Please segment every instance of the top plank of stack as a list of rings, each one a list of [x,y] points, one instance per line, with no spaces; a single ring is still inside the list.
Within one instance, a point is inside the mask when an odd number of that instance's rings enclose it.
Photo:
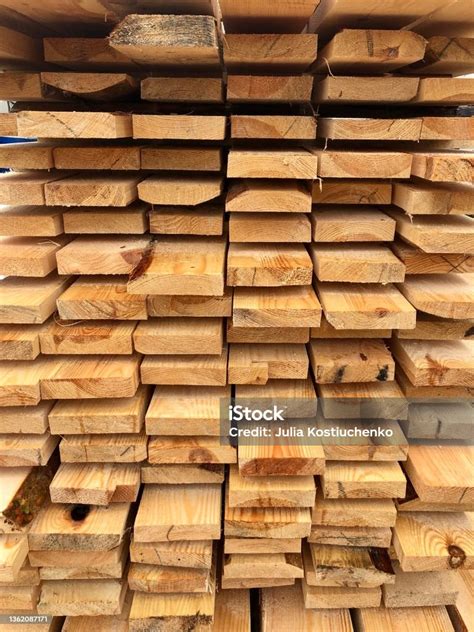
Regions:
[[[401,3],[397,0],[387,0],[383,2],[379,0],[323,0],[309,20],[309,32],[318,32],[323,40],[327,42],[340,28],[341,24],[348,28],[393,29],[410,28],[424,36],[443,35],[473,36],[473,21],[465,18],[472,13],[472,5],[470,0],[461,0],[457,2],[448,4],[443,0],[425,0],[415,3]]]
[[[112,32],[109,39],[110,46],[140,66],[157,68],[161,66],[194,69],[210,69],[219,67],[219,49],[214,17],[208,16],[152,15],[152,16],[133,14],[127,16]]]

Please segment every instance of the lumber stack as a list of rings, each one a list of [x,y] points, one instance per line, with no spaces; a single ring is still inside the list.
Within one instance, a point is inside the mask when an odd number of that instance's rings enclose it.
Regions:
[[[474,33],[468,0],[409,3],[374,0],[302,0],[298,2],[207,0],[93,2],[0,0],[0,99],[9,102],[8,112],[0,113],[0,133],[18,141],[0,145],[0,248],[0,615],[52,615],[49,621],[28,626],[39,632],[84,632],[94,626],[101,632],[249,632],[258,623],[262,632],[290,629],[355,632],[468,629],[472,611],[473,536],[472,427],[474,288],[473,93]]]
[[[439,489],[430,497],[438,503],[417,507],[419,488],[426,501],[426,492],[419,478],[433,481],[433,462],[455,460],[469,459],[470,446],[407,445],[407,441],[470,440],[472,419],[468,390],[472,385],[472,344],[463,340],[471,334],[461,321],[469,315],[472,297],[457,310],[438,314],[433,323],[433,308],[414,299],[410,286],[429,288],[453,282],[451,288],[470,286],[472,243],[472,219],[463,216],[468,211],[435,204],[445,196],[472,195],[472,156],[453,149],[472,137],[458,113],[443,108],[464,102],[457,90],[463,79],[456,79],[455,59],[444,67],[443,78],[428,78],[432,42],[411,31],[392,31],[346,29],[327,36],[325,45],[318,53],[315,99],[325,110],[318,122],[318,132],[327,144],[320,155],[321,186],[315,187],[315,210],[312,254],[319,295],[328,326],[316,330],[310,353],[325,428],[333,415],[344,420],[338,423],[350,426],[355,416],[393,429],[392,439],[371,447],[365,456],[358,445],[324,446],[327,460],[321,497],[316,500],[310,543],[303,586],[306,606],[340,605],[343,599],[360,608],[356,620],[359,629],[391,628],[390,609],[435,608],[441,621],[459,597],[459,579],[451,571],[459,563],[447,551],[430,554],[424,550],[434,531],[439,534],[459,523],[459,536],[473,533],[469,516],[461,504],[449,504],[450,515],[430,511],[444,511]],[[375,592],[369,582],[354,593],[342,580],[352,583],[374,571],[388,573]],[[364,181],[328,181],[325,195],[325,178],[380,178],[363,192]],[[398,116],[378,118],[381,104],[390,104]],[[436,471],[440,487],[451,485],[448,471]],[[336,577],[342,586],[333,594],[323,585]],[[386,359],[371,366],[377,346]],[[324,356],[332,372],[332,381],[325,370]],[[421,621],[432,615],[421,609]],[[384,486],[393,488],[382,500]],[[384,201],[381,194],[383,186],[389,190]],[[408,355],[419,366],[409,367]],[[426,117],[423,107],[434,106]],[[423,66],[423,77],[413,79]],[[408,550],[416,560],[410,566]],[[413,457],[417,462],[417,474],[412,467]],[[412,626],[416,616],[407,614]],[[421,107],[410,111],[408,103]],[[367,430],[375,423],[364,421]],[[381,599],[386,611],[377,608]],[[351,509],[357,512],[351,522]]]
[[[319,326],[321,309],[312,284],[313,266],[305,246],[311,239],[311,181],[317,176],[317,158],[303,143],[313,143],[316,136],[316,123],[310,108],[313,77],[307,71],[316,58],[317,36],[313,34],[257,34],[231,33],[225,36],[224,63],[228,69],[227,98],[230,108],[231,137],[227,168],[228,186],[226,204],[229,220],[229,248],[227,258],[227,283],[234,291],[232,315],[228,320],[227,338],[229,345],[228,381],[235,386],[235,406],[266,408],[267,403],[304,400],[304,409],[297,412],[311,418],[316,412],[316,394],[308,373],[308,359],[305,346],[309,339],[309,328]],[[291,585],[304,574],[300,543],[310,532],[310,511],[315,499],[315,476],[324,470],[324,456],[321,446],[300,444],[283,439],[242,438],[238,439],[238,465],[231,466],[226,486],[222,588],[249,588]]]

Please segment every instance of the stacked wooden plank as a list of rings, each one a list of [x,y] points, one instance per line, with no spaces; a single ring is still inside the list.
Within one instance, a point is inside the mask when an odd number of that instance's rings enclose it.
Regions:
[[[399,382],[409,402],[407,421],[401,422],[405,433],[411,444],[404,468],[409,482],[406,498],[397,501],[397,518],[393,533],[393,548],[397,561],[395,585],[384,587],[385,606],[447,606],[454,623],[469,619],[466,611],[456,606],[462,596],[463,578],[452,570],[472,568],[471,556],[473,495],[472,480],[472,409],[471,394],[474,383],[472,343],[467,340],[471,335],[473,311],[471,272],[474,247],[471,218],[467,216],[468,209],[456,208],[456,196],[472,193],[472,167],[464,172],[463,165],[471,156],[458,153],[420,153],[414,156],[413,174],[420,179],[409,185],[397,184],[394,202],[398,208],[391,213],[397,224],[398,240],[392,248],[405,263],[407,275],[399,289],[418,311],[415,330],[397,330],[391,344],[396,361]],[[427,206],[411,206],[412,195],[422,199],[432,195],[433,201]],[[449,191],[454,203],[440,208],[435,202]],[[445,543],[433,550],[433,533]],[[444,118],[443,132],[450,135],[450,118]]]
[[[201,204],[221,194],[221,151],[215,142],[224,138],[225,117],[220,114],[192,116],[168,113],[167,106],[139,114],[94,111],[94,101],[135,98],[140,77],[97,72],[104,63],[121,70],[162,63],[164,76],[142,80],[142,98],[160,102],[175,101],[176,82],[169,76],[174,62],[187,65],[190,73],[202,62],[214,77],[200,79],[199,100],[218,104],[223,100],[215,25],[213,17],[143,16],[128,16],[114,31],[109,43],[100,39],[95,50],[86,39],[55,38],[44,42],[47,61],[66,64],[72,72],[36,73],[39,99],[50,100],[49,85],[60,91],[62,98],[81,98],[78,109],[22,109],[16,116],[18,134],[40,137],[40,143],[19,145],[3,152],[4,165],[20,169],[51,169],[5,176],[4,202],[12,205],[5,212],[5,234],[16,236],[3,244],[4,274],[53,275],[38,287],[40,301],[12,278],[12,305],[3,322],[22,323],[15,301],[25,300],[25,311],[42,332],[5,330],[5,353],[11,354],[25,341],[49,371],[35,375],[41,397],[59,401],[48,411],[50,432],[60,438],[61,464],[49,489],[53,503],[43,508],[30,533],[30,563],[39,568],[43,581],[38,608],[39,612],[62,612],[87,626],[87,616],[104,615],[111,629],[130,617],[136,627],[153,618],[185,621],[199,615],[206,624],[215,609],[215,557],[211,540],[220,538],[222,463],[235,461],[234,448],[219,445],[219,403],[230,395],[225,385],[227,352],[223,340],[223,318],[229,310],[231,295],[224,290],[223,208]],[[25,92],[24,75],[4,76],[4,90],[20,90],[7,98],[18,100],[33,98]],[[129,545],[141,477],[140,462],[146,487],[136,520],[128,569]],[[195,37],[187,45],[188,61],[180,59],[176,29]],[[175,507],[183,505],[181,532],[171,537],[164,521],[176,522]],[[186,78],[181,79],[183,108],[196,88],[194,76],[185,90]],[[134,42],[137,36],[143,40],[140,60],[135,59]],[[158,532],[153,509],[157,502],[163,529]],[[187,140],[212,141],[209,146],[178,143]],[[146,49],[145,33],[159,32]],[[166,519],[162,497],[168,497],[170,513]],[[192,613],[180,608],[183,592]],[[6,378],[7,389],[23,386]],[[147,516],[151,514],[152,535],[147,534]],[[133,604],[126,585],[137,592]],[[182,299],[182,318],[174,319]],[[189,394],[186,387],[193,381],[197,389]],[[213,302],[217,314],[208,314]],[[183,507],[188,497],[193,507]],[[151,384],[160,385],[153,394]]]
[[[323,180],[322,185],[314,183],[313,240],[310,250],[313,259],[316,285],[325,315],[322,326],[311,330],[309,353],[320,404],[318,424],[322,432],[359,432],[359,435],[329,435],[322,439],[327,463],[312,515],[312,529],[304,555],[305,573],[303,588],[306,606],[311,608],[376,607],[381,603],[381,585],[390,585],[395,578],[388,551],[396,515],[393,499],[405,495],[406,479],[398,462],[406,459],[408,447],[398,421],[407,417],[407,403],[395,379],[395,363],[386,342],[394,328],[415,326],[415,311],[392,283],[404,279],[404,267],[386,244],[394,238],[395,224],[385,210],[391,199],[391,182],[384,180]],[[352,164],[360,164],[353,155]],[[387,437],[379,431],[392,433]]]
[[[472,265],[472,219],[465,217],[445,217],[447,213],[467,214],[468,208],[455,210],[436,205],[436,198],[472,196],[473,159],[469,153],[444,151],[472,141],[472,120],[460,118],[440,107],[424,117],[423,109],[409,111],[408,102],[422,106],[460,105],[473,99],[458,94],[459,87],[473,88],[448,75],[455,74],[453,65],[445,65],[446,76],[438,79],[416,77],[418,67],[429,75],[430,44],[415,32],[380,30],[345,29],[328,38],[318,56],[317,72],[322,75],[315,89],[315,99],[325,109],[317,128],[327,147],[320,155],[321,187],[315,188],[316,203],[357,203],[361,206],[315,206],[312,256],[327,326],[315,331],[311,358],[326,428],[333,416],[344,418],[340,424],[351,426],[351,417],[376,418],[365,427],[396,425],[392,441],[377,441],[364,456],[358,445],[325,446],[327,460],[321,499],[317,497],[311,538],[318,543],[310,546],[304,588],[306,606],[341,605],[341,598],[361,608],[357,620],[360,629],[390,628],[390,608],[440,608],[436,616],[447,620],[446,607],[455,603],[459,591],[455,576],[445,569],[469,563],[465,544],[460,544],[462,562],[442,563],[448,553],[423,552],[423,543],[432,542],[431,534],[460,525],[459,537],[472,537],[472,526],[461,505],[452,505],[443,527],[443,514],[416,513],[416,502],[423,502],[413,490],[413,458],[417,459],[418,475],[433,480],[432,463],[436,449],[443,460],[469,460],[471,447],[407,446],[401,429],[409,439],[470,441],[473,412],[465,398],[472,384],[472,343],[459,340],[469,336],[472,296],[451,317],[459,320],[433,322],[433,310],[415,299],[409,287],[426,287],[426,296],[452,278],[449,293],[454,302],[455,287],[472,288],[468,274]],[[325,181],[324,177],[397,178],[392,194],[381,200],[382,181],[375,181],[361,194],[365,181]],[[368,582],[353,594],[342,581],[373,580],[369,572],[389,573],[376,594]],[[407,108],[395,117],[377,117],[379,103],[401,103]],[[449,466],[435,475],[441,488],[450,484]],[[333,594],[322,586],[333,579],[345,586]],[[394,527],[392,558],[380,548],[360,549],[364,546],[389,548],[392,536],[387,527]],[[452,387],[458,390],[447,394],[452,402],[440,405],[433,401]],[[384,487],[392,487],[391,497],[400,499],[395,510],[392,500],[382,500]],[[381,611],[364,609],[379,604],[382,595],[388,618]],[[372,364],[376,348],[386,359]],[[401,461],[410,486],[405,496],[405,477],[397,461]],[[406,546],[419,563],[408,564]],[[377,338],[377,328],[382,339],[393,337],[389,347]],[[357,105],[357,118],[351,118],[350,104]],[[418,368],[409,367],[409,356]],[[431,615],[422,611],[421,621]],[[459,553],[456,543],[450,554]],[[424,385],[425,403],[420,402]],[[451,340],[436,343],[437,337]],[[420,204],[410,203],[415,195]],[[473,490],[467,483],[466,496]]]
[[[94,625],[102,632],[249,632],[251,613],[262,630],[356,631],[469,628],[473,559],[472,411],[474,294],[473,143],[473,79],[460,76],[474,70],[473,33],[467,1],[410,3],[348,0],[249,3],[231,0],[78,2],[0,0],[0,99],[14,103],[0,118],[0,134],[29,140],[0,147],[0,209],[0,475],[3,518],[0,523],[0,614],[51,614],[42,632],[84,632]]]
[[[231,108],[231,145],[228,158],[227,175],[229,179],[226,206],[229,216],[229,249],[227,259],[227,284],[234,288],[233,308],[227,331],[229,350],[228,381],[235,386],[234,410],[248,406],[262,410],[269,402],[280,402],[283,398],[296,403],[293,413],[314,416],[316,409],[316,395],[308,373],[308,359],[304,344],[309,340],[309,328],[320,324],[320,306],[312,286],[313,266],[304,244],[310,241],[311,182],[317,175],[317,158],[302,143],[315,141],[316,123],[309,107],[313,78],[306,73],[316,57],[317,36],[308,34],[260,35],[232,33],[225,36],[224,62],[228,70],[227,100]],[[238,439],[238,465],[231,466],[226,487],[224,526],[224,558],[221,584],[224,588],[290,585],[303,576],[301,541],[310,532],[310,512],[315,496],[315,476],[323,472],[324,456],[321,446],[292,445],[284,439],[242,438]]]

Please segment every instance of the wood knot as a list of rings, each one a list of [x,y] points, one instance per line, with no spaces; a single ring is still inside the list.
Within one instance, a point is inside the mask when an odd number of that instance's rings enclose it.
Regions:
[[[462,567],[466,559],[466,554],[461,548],[456,545],[449,545],[448,548],[449,558],[448,563],[451,568],[456,569]]]
[[[76,522],[80,522],[86,518],[90,512],[90,506],[83,504],[77,504],[72,507],[70,511],[70,515],[72,520]]]

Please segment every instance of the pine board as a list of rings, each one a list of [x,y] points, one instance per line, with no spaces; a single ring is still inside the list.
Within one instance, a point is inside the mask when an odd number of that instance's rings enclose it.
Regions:
[[[105,170],[117,170],[132,171],[140,169],[140,147],[136,146],[123,145],[101,144],[100,146],[78,145],[63,146],[53,147],[54,166],[58,169]]]
[[[56,256],[59,274],[73,274],[86,275],[90,274],[117,275],[124,275],[131,274],[140,263],[149,245],[149,238],[145,236],[112,236],[108,235],[102,237],[96,236],[92,237],[84,236],[78,237],[62,248]]]
[[[404,140],[413,141],[419,141],[422,128],[422,119],[401,119],[397,118],[389,119],[365,118],[318,118],[318,138],[322,138],[334,140],[366,140],[389,141],[400,141]]]
[[[343,283],[317,282],[316,288],[326,320],[336,329],[411,329],[415,327],[416,311],[399,291],[392,285],[371,285]],[[411,279],[402,286],[412,283]]]
[[[3,207],[0,211],[0,230],[2,235],[14,237],[55,237],[62,234],[63,230],[63,224],[62,215],[59,209],[47,208],[39,206],[13,206],[9,207]]]
[[[244,287],[238,287],[234,290],[233,313],[232,324],[239,327],[319,327],[321,315],[321,306],[311,285],[291,287]]]
[[[323,431],[332,432],[331,428],[339,428],[343,431],[350,432],[356,427],[363,431],[373,432],[375,436],[348,437],[331,439],[321,438],[326,461],[406,461],[409,446],[403,431],[398,421],[384,419],[382,424],[378,421],[362,421],[342,419],[325,419],[321,417],[317,421],[317,427]],[[384,430],[393,432],[391,437],[384,436],[380,438],[376,434],[381,426]]]
[[[87,324],[82,323],[78,324],[58,321],[53,321],[42,328],[38,335],[42,354],[64,354],[81,355],[91,353],[109,355],[113,354],[122,355],[128,355],[133,353],[132,335],[135,328],[135,322],[107,321],[88,321]]]
[[[224,346],[219,356],[198,355],[180,356],[149,356],[142,361],[140,369],[141,383],[146,384],[202,386],[225,386],[227,382],[227,346]]]
[[[203,463],[193,464],[178,464],[150,465],[145,463],[141,469],[141,474],[142,482],[146,484],[158,484],[163,485],[174,484],[221,484],[224,480],[224,465]]]
[[[41,378],[41,395],[43,399],[74,399],[132,397],[136,392],[139,385],[139,369],[140,359],[139,355],[121,356],[117,355],[103,356],[86,356],[63,356],[49,359],[46,368],[46,376]]]
[[[286,179],[313,179],[317,176],[318,164],[318,157],[308,150],[300,149],[276,149],[272,150],[258,149],[260,150],[231,148],[228,155],[227,177],[232,178],[263,178]]]
[[[237,453],[235,449],[229,442],[225,441],[225,435],[219,437],[207,436],[181,436],[151,437],[148,444],[148,461],[151,465],[158,464],[187,464],[192,463],[215,464],[220,464],[235,463],[237,459]]]
[[[0,274],[3,276],[10,276],[27,278],[34,277],[45,277],[51,272],[56,271],[56,264],[57,254],[67,243],[70,240],[64,236],[58,236],[54,241],[28,237],[4,237],[0,238]]]
[[[245,327],[233,325],[232,320],[227,320],[226,342],[235,343],[304,343],[309,341],[310,329],[302,327],[267,327],[263,328],[255,327]]]
[[[89,70],[106,71],[136,69],[136,65],[123,55],[110,46],[107,38],[93,37],[44,37],[43,41],[44,61],[73,70]]]
[[[42,583],[41,595],[38,605],[38,614],[75,615],[117,615],[121,612],[127,589],[127,583],[119,579],[99,580],[80,580],[46,581]]]
[[[284,406],[286,419],[294,419],[315,418],[317,409],[317,398],[314,385],[310,376],[306,379],[271,379],[264,385],[235,385],[234,403],[253,408],[275,404],[280,407]]]
[[[140,470],[137,464],[120,464],[98,463],[90,464],[62,463],[56,473],[50,487],[51,500],[55,503],[73,503],[101,505],[107,505],[111,503],[127,503],[136,501],[139,493],[140,483]]]
[[[248,538],[270,538],[274,539],[299,538],[307,537],[310,533],[311,521],[309,509],[303,508],[230,508],[226,500],[224,518],[224,537]]]
[[[139,323],[133,334],[133,341],[135,350],[146,355],[193,355],[197,354],[208,355],[221,355],[223,343],[223,321],[219,318],[163,318],[152,319]]]
[[[133,134],[133,138],[138,139],[171,140],[191,140],[222,141],[225,137],[226,118],[224,116],[184,115],[132,114]]]
[[[163,146],[159,147],[142,147],[140,151],[141,163],[141,169],[148,169],[170,171],[207,171],[211,172],[220,171],[222,166],[222,157],[221,148],[217,147],[208,147],[168,146]]]
[[[413,386],[459,386],[474,387],[474,341],[460,340],[430,341],[408,340],[395,339],[392,345],[394,356]]]
[[[19,407],[3,407],[1,412],[0,425],[0,432],[6,434],[36,434],[43,435],[48,428],[48,416],[53,406],[53,402],[43,401],[37,405],[18,408]]]
[[[281,33],[276,34],[264,33],[231,33],[226,34],[225,45],[223,50],[225,66],[230,70],[259,71],[262,67],[278,71],[283,68],[286,70],[303,72],[308,69],[316,57],[317,45],[317,35],[312,33]]]
[[[316,122],[314,118],[310,116],[286,115],[256,115],[232,114],[230,118],[231,126],[231,135],[232,139],[269,139],[273,140],[277,139],[282,141],[289,140],[314,140],[316,136]]]
[[[209,317],[227,317],[231,316],[232,310],[232,289],[225,287],[224,293],[220,296],[180,295],[175,294],[163,295],[151,295],[147,296],[147,303],[148,315],[151,317],[198,317],[202,316]]]
[[[395,233],[395,221],[381,210],[363,205],[353,206],[338,205],[324,206],[317,205],[311,216],[313,242],[367,242],[392,241]]]
[[[221,485],[190,485],[185,487],[178,485],[147,485],[143,492],[134,525],[134,537],[136,542],[149,542],[179,540],[199,540],[220,539]]]
[[[140,632],[144,630],[155,630],[160,627],[167,627],[171,630],[186,626],[205,626],[204,631],[212,623],[215,607],[215,592],[198,594],[186,593],[178,593],[161,595],[136,592],[133,599],[129,623],[129,632]]]
[[[134,77],[125,73],[101,73],[79,72],[48,72],[41,72],[41,80],[43,87],[52,88],[67,96],[74,96],[83,99],[100,102],[106,102],[124,99],[134,94],[138,87],[138,82]]]
[[[413,218],[400,212],[389,212],[396,221],[398,234],[409,243],[427,253],[438,253],[442,254],[459,253],[466,255],[474,253],[474,220],[469,217],[417,216]]]
[[[464,504],[468,505],[474,501],[474,492],[470,473],[474,451],[471,446],[429,445],[417,445],[411,447],[405,469],[407,474],[421,501],[439,503],[459,503],[459,511],[463,511]]]
[[[37,434],[28,435],[24,434],[20,435],[16,434],[0,434],[0,467],[44,466],[48,464],[50,458],[58,444],[60,438],[52,436],[47,432],[41,435]]]
[[[474,160],[470,154],[458,152],[454,153],[413,153],[412,175],[431,181],[452,182],[474,182]]]
[[[0,149],[0,164],[3,168],[16,169],[30,169],[34,170],[39,169],[50,169],[54,167],[53,146],[35,142],[28,142],[26,143],[16,143],[3,145]]]
[[[147,212],[148,206],[140,202],[132,204],[128,207],[115,210],[111,208],[102,209],[93,207],[84,209],[80,208],[66,210],[63,215],[64,228],[64,232],[70,234],[90,234],[94,235],[107,234],[122,234],[126,235],[141,234],[145,233],[148,227],[148,223]]]
[[[132,137],[132,125],[131,116],[124,113],[94,112],[42,111],[24,110],[17,113],[18,134],[23,137],[56,138],[79,138],[104,139],[127,138]]]
[[[395,183],[393,190],[393,204],[403,209],[411,215],[460,215],[469,214],[471,208],[474,195],[473,187],[462,183],[433,183],[420,180],[415,182],[403,182]]]
[[[156,68],[162,66],[186,66],[190,69],[196,68],[209,69],[218,66],[219,58],[218,41],[215,20],[211,15],[147,15],[129,14],[113,30],[109,39],[110,46],[141,66]]]
[[[162,76],[158,77],[147,77],[141,80],[141,99],[146,101],[159,102],[174,102],[183,103],[191,102],[208,103],[222,103],[223,99],[223,88],[222,79],[217,77],[197,77],[191,76],[183,77]]]
[[[352,527],[316,525],[312,524],[311,533],[308,539],[308,543],[319,544],[344,547],[348,546],[386,548],[390,547],[392,536],[392,532],[390,528],[386,527]]]
[[[311,224],[309,219],[303,213],[270,213],[262,215],[259,211],[258,213],[231,213],[229,219],[229,239],[230,243],[236,242],[247,243],[262,243],[269,242],[273,243],[284,242],[311,242]]]
[[[404,496],[406,489],[406,480],[400,465],[393,461],[382,462],[330,461],[326,463],[325,469],[321,477],[321,482],[324,498],[395,498]]]
[[[91,276],[77,279],[64,291],[60,292],[57,302],[57,307],[60,318],[64,320],[136,320],[146,320],[148,316],[147,311],[146,296],[140,295],[134,295],[127,292],[127,277],[118,276],[111,278],[100,276]]]
[[[441,275],[426,274],[407,277],[404,283],[399,286],[400,291],[416,309],[442,318],[465,319],[474,317],[474,287],[472,274],[462,274],[450,273]]]
[[[301,553],[301,538],[253,538],[249,537],[239,538],[235,538],[225,537],[224,542],[224,552],[229,554],[234,553],[251,554],[292,553]]]
[[[392,185],[390,182],[377,180],[339,179],[326,179],[323,181],[314,181],[312,188],[312,201],[321,204],[364,205],[369,205],[390,204],[392,199]]]
[[[395,579],[395,584],[387,584],[382,587],[384,604],[386,608],[401,608],[442,606],[455,605],[458,595],[456,577],[454,573],[444,571],[418,572],[403,572],[398,564],[394,563]]]
[[[40,349],[40,345],[39,334],[43,327],[39,325],[0,325],[0,360],[33,360],[39,355]],[[48,326],[47,322],[44,326]]]
[[[62,438],[59,448],[62,463],[138,463],[147,459],[147,445],[148,439],[145,434],[128,434],[109,434],[104,436],[97,434],[90,434],[68,435]]]
[[[395,420],[402,420],[407,418],[408,410],[408,402],[405,398],[405,394],[396,381],[389,382],[376,382],[341,384],[322,384],[318,386],[318,393],[321,409],[326,419],[359,419],[370,420],[374,419]]]
[[[240,554],[230,554],[224,556],[223,565],[223,577],[231,579],[251,579],[257,577],[272,577],[290,579],[303,577],[304,573],[300,554],[295,554],[275,553],[273,554],[256,554],[252,555]]]
[[[309,544],[303,555],[305,564],[305,579],[308,585],[319,586],[334,586],[372,588],[388,583],[394,583],[394,572],[387,551],[383,549],[356,547],[345,547],[320,544]]]
[[[313,101],[319,104],[327,103],[334,104],[368,104],[391,103],[401,104],[411,102],[417,98],[419,86],[419,79],[414,77],[392,76],[372,76],[368,77],[354,76],[339,76],[328,76],[315,83],[313,93]]]
[[[128,582],[131,590],[146,593],[157,593],[161,594],[178,593],[207,593],[210,589],[211,580],[208,569],[202,569],[178,567],[170,567],[154,565],[131,563],[128,575]]]
[[[468,104],[472,102],[474,91],[474,79],[470,78],[438,77],[420,78],[418,92],[415,103],[425,105],[447,105],[447,106]]]
[[[227,255],[227,266],[226,283],[230,286],[261,287],[290,286],[310,285],[312,280],[313,268],[310,257],[302,244],[289,244],[273,245],[267,244],[249,245],[242,243],[230,243]],[[0,262],[1,260],[1,243],[0,245]]]
[[[403,571],[407,572],[416,571],[436,571],[459,568],[468,570],[473,568],[473,523],[472,514],[466,513],[453,513],[407,512],[399,515],[394,530],[393,545]]]
[[[185,207],[164,207],[160,209],[152,210],[149,213],[150,232],[156,234],[185,235],[195,235],[212,236],[223,235],[224,215],[222,209],[217,206],[209,205],[202,205],[190,210]]]
[[[426,40],[415,32],[404,30],[356,29],[344,28],[321,49],[315,68],[318,73],[326,73],[329,66],[330,74],[352,73],[386,73],[414,63],[423,59],[425,54]]]
[[[51,172],[46,174],[43,172],[33,172],[29,171],[24,173],[8,173],[0,175],[0,204],[15,206],[34,205],[42,206],[46,204],[45,193],[45,189],[46,185],[62,179],[65,174],[58,172]]]
[[[222,178],[218,176],[209,176],[205,175],[199,176],[152,176],[145,178],[138,186],[138,195],[140,199],[153,204],[164,205],[195,206],[212,200],[220,195],[223,189],[223,185]]]
[[[356,611],[355,618],[356,624],[361,632],[372,632],[372,630],[383,629],[389,632],[407,632],[414,627],[421,632],[453,632],[454,629],[446,609],[442,606],[434,607],[408,608],[362,608]]]
[[[344,151],[330,150],[322,151],[314,150],[314,155],[318,157],[318,176],[324,178],[409,178],[411,173],[412,157],[409,153],[381,151],[362,151],[348,150]]]
[[[93,505],[86,508],[74,504],[68,505],[53,503],[46,503],[42,508],[29,529],[28,540],[30,551],[108,551],[119,546],[124,537],[129,522],[130,503],[112,503],[105,506]]]
[[[380,606],[381,600],[381,591],[380,587],[369,588],[330,586],[311,586],[304,580],[302,580],[302,586],[305,608],[310,609],[314,612],[320,612],[337,611],[343,608],[374,608]]]
[[[271,379],[307,379],[309,362],[304,345],[290,344],[286,345],[274,344],[230,344],[228,371],[228,381],[232,384],[265,384]]]
[[[208,387],[170,386],[159,386],[155,390],[151,401],[146,413],[146,432],[150,435],[170,436],[183,435],[200,435],[219,436],[221,432],[221,408],[230,402],[230,387],[212,386]]]
[[[252,178],[229,183],[225,206],[225,210],[229,212],[286,213],[311,213],[311,195],[307,187],[302,183],[290,180],[258,180]]]
[[[241,439],[239,444],[238,453],[239,472],[243,476],[259,477],[276,476],[291,476],[322,475],[325,469],[325,458],[322,446],[317,444],[301,444],[301,442],[285,438],[281,439],[273,438],[262,441],[252,439]]]
[[[366,382],[379,381],[390,381],[394,379],[395,367],[394,361],[389,351],[382,340],[347,339],[343,340],[312,340],[308,348],[311,363],[316,383]]]
[[[224,239],[217,237],[197,240],[189,237],[184,237],[177,239],[166,237],[154,242],[150,251],[145,253],[142,260],[130,278],[127,287],[127,291],[132,294],[151,294],[155,295],[164,294],[219,296],[224,295],[224,273],[226,246]]]
[[[244,103],[248,102],[257,103],[282,103],[291,102],[302,103],[310,101],[313,82],[313,77],[310,75],[288,76],[268,75],[239,75],[229,74],[227,80],[227,85],[226,100],[230,103]]]
[[[238,466],[230,466],[228,488],[228,498],[229,506],[233,508],[237,507],[313,507],[315,499],[315,483],[312,476],[282,476],[254,477],[240,475]]]
[[[130,555],[131,561],[140,564],[155,565],[163,567],[179,567],[210,570],[212,561],[213,544],[212,540],[193,541],[149,542],[137,542],[133,539],[130,545]]]
[[[388,499],[347,499],[343,498],[333,499],[329,499],[323,498],[322,492],[318,490],[315,504],[312,514],[312,524],[317,525],[338,527],[379,528],[394,527],[397,516],[397,510],[392,500]]]
[[[125,174],[95,175],[74,175],[50,182],[45,182],[44,191],[46,205],[50,206],[121,207],[125,207],[137,199],[137,188],[140,178],[135,175],[125,172]]]
[[[418,274],[443,274],[452,272],[461,273],[465,272],[469,273],[474,271],[474,256],[462,254],[445,254],[429,253],[425,252],[419,248],[403,241],[399,240],[394,242],[391,247],[394,253],[399,259],[403,261],[407,275]],[[444,246],[440,246],[440,249],[461,249],[451,246],[454,242],[443,237]],[[431,250],[432,246],[427,247]]]

